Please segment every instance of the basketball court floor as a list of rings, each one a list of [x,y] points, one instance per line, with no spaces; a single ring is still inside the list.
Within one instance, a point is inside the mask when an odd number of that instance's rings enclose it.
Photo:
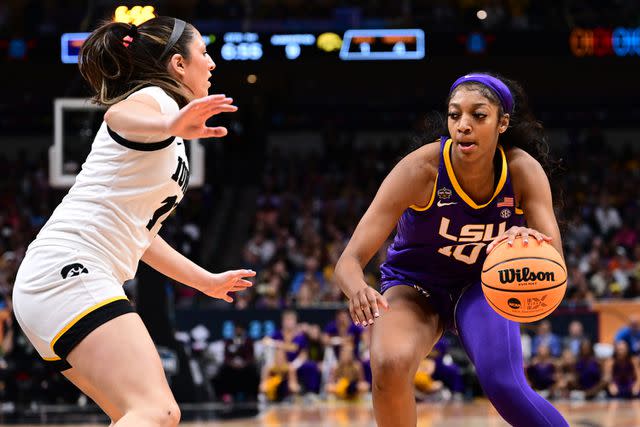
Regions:
[[[195,427],[321,427],[375,427],[375,422],[372,414],[370,402],[348,404],[338,403],[289,404],[264,407],[257,416],[230,420],[186,421],[180,425]],[[478,400],[473,402],[435,403],[423,403],[418,405],[418,427],[508,427],[486,400]],[[554,403],[567,418],[572,427],[640,427],[640,401],[630,401],[562,402]],[[106,420],[94,423],[76,423],[82,419],[74,418],[74,425],[80,427],[105,427],[109,424]],[[21,424],[22,427],[62,426],[70,424],[60,424],[57,419],[56,423],[35,422],[31,424]],[[186,416],[194,409],[187,406],[183,410]],[[96,419],[95,415],[86,417]]]

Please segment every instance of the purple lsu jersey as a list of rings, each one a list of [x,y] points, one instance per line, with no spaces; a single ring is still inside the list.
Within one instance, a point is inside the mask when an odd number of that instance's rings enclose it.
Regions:
[[[487,203],[478,205],[466,194],[457,181],[451,162],[452,141],[443,137],[440,142],[441,149],[438,171],[429,203],[424,207],[412,206],[406,210],[398,221],[395,239],[388,249],[386,261],[381,266],[383,292],[390,287],[400,284],[429,289],[458,290],[473,282],[479,281],[482,266],[486,256],[486,246],[494,239],[512,226],[522,226],[524,222],[523,212],[517,208],[503,147],[498,146],[497,170],[499,177],[494,193]]]

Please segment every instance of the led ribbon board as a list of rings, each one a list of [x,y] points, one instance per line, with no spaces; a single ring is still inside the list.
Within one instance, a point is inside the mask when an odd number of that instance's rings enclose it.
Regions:
[[[424,58],[425,54],[425,38],[424,31],[420,29],[359,29],[355,30],[349,30],[345,32],[342,45],[339,56],[343,60],[419,60]]]
[[[89,37],[90,33],[64,33],[61,37],[61,59],[63,63],[70,64],[78,63],[78,58],[81,47],[85,40]]]
[[[61,37],[61,61],[66,64],[77,64],[78,62],[80,49],[85,40],[92,34],[84,31],[83,33],[64,33]],[[207,46],[215,41],[215,35],[203,35],[203,40]]]

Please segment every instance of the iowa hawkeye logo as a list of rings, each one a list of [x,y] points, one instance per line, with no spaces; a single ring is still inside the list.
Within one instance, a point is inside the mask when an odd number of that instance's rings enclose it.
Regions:
[[[79,263],[74,263],[66,266],[61,270],[61,275],[63,279],[70,277],[78,276],[81,274],[87,274],[89,273],[88,269]]]
[[[548,281],[554,281],[554,272],[534,272],[529,270],[531,269],[525,267],[521,269],[509,269],[499,270],[499,279],[502,284],[513,283],[514,281],[519,282]]]

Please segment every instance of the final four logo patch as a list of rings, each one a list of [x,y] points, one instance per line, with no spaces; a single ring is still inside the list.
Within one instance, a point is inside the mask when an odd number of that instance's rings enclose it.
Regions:
[[[449,189],[445,187],[443,187],[437,191],[437,195],[439,199],[443,199],[446,200],[450,198],[452,193],[453,192]]]

